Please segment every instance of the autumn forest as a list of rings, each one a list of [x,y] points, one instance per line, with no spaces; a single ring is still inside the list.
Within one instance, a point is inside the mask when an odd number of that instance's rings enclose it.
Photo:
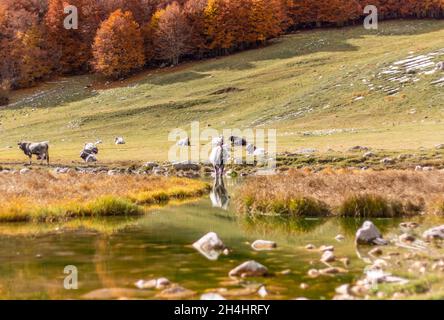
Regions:
[[[183,60],[197,60],[231,53],[264,45],[268,39],[300,29],[318,27],[338,27],[360,23],[364,17],[363,8],[370,4],[377,6],[380,19],[415,18],[442,18],[444,14],[444,0],[326,0],[320,1],[304,0],[96,0],[0,0],[0,82],[3,90],[8,90],[29,87],[40,81],[56,75],[70,75],[96,72],[115,79],[128,75],[143,68],[177,64]],[[69,4],[78,8],[78,29],[67,30],[63,23],[67,15],[63,10]]]

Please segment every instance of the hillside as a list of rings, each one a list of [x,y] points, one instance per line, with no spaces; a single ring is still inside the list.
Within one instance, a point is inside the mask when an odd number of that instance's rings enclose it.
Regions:
[[[143,73],[124,81],[109,84],[92,76],[71,77],[50,82],[36,88],[13,92],[11,105],[0,110],[0,163],[26,160],[16,147],[18,140],[50,140],[52,147],[52,160],[60,162],[78,161],[81,148],[86,141],[104,140],[99,157],[102,162],[165,160],[171,143],[167,141],[169,131],[177,127],[189,130],[191,121],[200,121],[202,127],[210,126],[216,129],[257,127],[278,129],[278,151],[292,151],[302,148],[345,150],[354,145],[363,145],[375,148],[395,150],[410,150],[422,147],[430,148],[439,143],[444,143],[443,104],[444,99],[443,72],[433,72],[436,63],[444,60],[444,20],[425,20],[382,22],[377,32],[364,30],[361,26],[338,29],[325,29],[301,32],[280,38],[267,47],[213,60],[184,64],[178,67]],[[117,147],[113,144],[114,136],[124,136],[128,144]],[[417,70],[408,70],[413,65]]]

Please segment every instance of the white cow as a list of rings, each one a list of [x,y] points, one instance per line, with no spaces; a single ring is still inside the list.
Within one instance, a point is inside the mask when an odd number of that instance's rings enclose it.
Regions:
[[[115,140],[115,144],[118,145],[122,145],[126,143],[123,137],[116,137]]]
[[[216,177],[222,177],[224,173],[225,164],[228,163],[229,157],[229,149],[224,145],[224,141],[223,137],[219,137],[221,138],[213,139],[213,143],[216,143],[213,148],[210,155],[209,159],[210,163],[214,166],[215,172]]]

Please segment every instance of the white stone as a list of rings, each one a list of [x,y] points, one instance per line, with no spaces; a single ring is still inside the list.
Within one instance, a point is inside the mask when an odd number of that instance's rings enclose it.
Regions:
[[[193,247],[197,250],[209,260],[217,260],[219,256],[226,248],[224,244],[217,234],[213,232],[209,232],[204,236],[194,243],[193,242]]]
[[[361,244],[369,244],[384,245],[388,243],[383,239],[381,234],[374,224],[370,221],[365,221],[362,227],[357,231],[356,236],[356,243]]]

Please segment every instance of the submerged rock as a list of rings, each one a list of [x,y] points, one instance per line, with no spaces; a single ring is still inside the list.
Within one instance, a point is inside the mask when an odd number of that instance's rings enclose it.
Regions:
[[[366,272],[366,276],[365,280],[368,284],[373,285],[384,283],[388,283],[404,285],[410,282],[406,279],[400,277],[392,276],[391,274],[387,273],[386,273],[382,270],[371,270]]]
[[[419,224],[415,222],[403,222],[398,225],[402,228],[411,229],[415,229],[419,227]]]
[[[431,228],[427,230],[423,233],[423,238],[424,238],[429,241],[431,240],[438,239],[444,239],[444,225],[442,225],[437,227]]]
[[[161,292],[157,295],[158,298],[165,299],[172,299],[176,300],[189,298],[193,297],[196,293],[193,291],[187,289],[180,286],[175,286],[166,289]]]
[[[320,269],[319,272],[322,275],[334,275],[344,273],[348,273],[348,270],[344,269],[345,268],[335,267],[328,267],[330,268]]]
[[[134,298],[149,298],[150,296],[149,292],[135,289],[121,288],[104,288],[102,289],[94,290],[82,296],[82,298],[89,300],[109,300],[113,299]]]
[[[135,283],[135,286],[140,289],[163,289],[171,285],[171,283],[168,279],[164,278],[159,278],[157,279],[152,279],[147,281],[143,280],[140,280]]]
[[[268,270],[265,266],[255,261],[252,260],[245,262],[230,271],[229,274],[230,277],[234,277],[238,276],[245,277],[257,277],[264,276],[268,274]]]
[[[301,283],[300,286],[301,289],[304,290],[308,289],[309,287],[309,285],[305,283]]]
[[[264,240],[255,240],[251,246],[253,249],[258,251],[269,250],[275,249],[277,246],[276,242]]]
[[[308,250],[314,250],[316,247],[312,244],[308,244],[304,247]]]
[[[339,241],[343,241],[345,238],[342,234],[338,234],[335,238],[335,240]]]
[[[415,237],[409,234],[405,233],[406,234],[403,234],[399,236],[399,240],[402,242],[411,243],[415,241]]]
[[[366,221],[361,228],[357,231],[356,236],[356,240],[354,241],[358,244],[383,245],[386,245],[387,243],[388,242],[383,239],[381,234],[374,224],[370,221]]]
[[[323,252],[330,251],[334,251],[334,246],[330,245],[326,246],[328,245],[323,245],[318,249]]]
[[[201,295],[200,300],[226,300],[223,296],[217,293],[206,293]]]
[[[268,294],[268,292],[264,286],[261,286],[259,290],[258,291],[259,296],[262,296],[260,297],[265,298]]]
[[[315,269],[310,269],[307,274],[308,274],[309,277],[314,278],[318,277],[320,273],[319,274],[319,270]]]
[[[193,247],[197,250],[209,260],[218,260],[219,255],[225,251],[226,247],[222,241],[215,232],[210,232],[204,236],[194,243],[193,242]]]
[[[371,250],[370,249],[369,254],[375,256],[379,256],[383,254],[383,252],[381,248],[375,248]]]

